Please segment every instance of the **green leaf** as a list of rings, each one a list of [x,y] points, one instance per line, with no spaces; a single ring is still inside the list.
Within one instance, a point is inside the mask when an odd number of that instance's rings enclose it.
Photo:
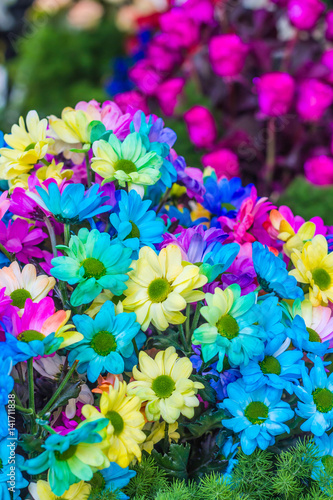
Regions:
[[[92,143],[100,139],[105,132],[106,132],[106,127],[101,121],[95,120],[88,125],[88,133],[90,136],[90,142]]]
[[[197,421],[193,423],[183,423],[182,425],[188,428],[192,435],[197,438],[201,436],[206,433],[215,429],[223,428],[222,420],[225,416],[225,412],[221,409],[217,410],[210,409],[201,415]]]
[[[179,350],[183,352],[181,342],[180,344],[179,336],[178,332],[176,332],[172,330],[167,330],[166,334],[162,333],[161,335],[153,336],[148,339],[148,343],[149,347],[154,347],[158,349],[165,349],[170,346],[174,346],[177,350]]]
[[[38,439],[34,436],[30,434],[21,434],[19,442],[19,444],[24,451],[28,453],[36,452],[37,453],[42,453],[44,450],[41,445],[45,442],[41,439]]]
[[[47,412],[51,413],[58,407],[67,405],[68,401],[68,400],[73,398],[75,399],[79,396],[81,383],[83,382],[80,380],[74,382],[70,380],[69,381],[64,388],[60,396],[51,407]]]
[[[193,380],[201,383],[205,386],[204,389],[199,389],[198,394],[200,395],[204,402],[207,402],[211,404],[214,404],[216,400],[216,394],[214,389],[210,386],[209,381],[207,378],[201,375],[196,374],[189,377]]]
[[[88,152],[90,150],[91,146],[91,144],[87,144],[89,143],[83,145],[82,149],[75,149],[77,148],[70,149],[70,151],[76,153],[80,153],[84,154]]]
[[[171,444],[168,454],[163,455],[155,450],[152,450],[151,456],[152,456],[162,470],[164,470],[170,476],[180,479],[187,479],[188,476],[187,467],[191,446],[187,442],[185,446],[178,444]]]

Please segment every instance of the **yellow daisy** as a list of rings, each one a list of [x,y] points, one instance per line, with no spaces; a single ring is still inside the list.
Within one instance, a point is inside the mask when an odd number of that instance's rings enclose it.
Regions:
[[[294,249],[302,251],[303,247],[306,242],[311,240],[314,236],[316,229],[316,225],[311,221],[303,223],[296,232],[293,228],[278,210],[273,209],[270,213],[270,219],[273,226],[278,232],[278,239],[285,242],[283,249],[286,255],[290,257]]]
[[[52,491],[50,486],[48,482],[40,480],[36,483],[30,483],[29,488],[29,492],[34,500],[88,500],[91,490],[91,485],[82,481],[74,484],[66,491],[60,497],[55,495]]]
[[[180,249],[177,245],[171,244],[161,250],[158,256],[150,247],[143,247],[140,251],[138,260],[132,262],[131,266],[133,270],[129,272],[129,279],[126,283],[128,288],[124,291],[125,298],[123,304],[125,311],[134,311],[144,331],[148,328],[150,321],[157,329],[164,331],[170,324],[182,324],[186,318],[180,311],[184,309],[187,303],[196,302],[204,298],[204,293],[195,289],[200,288],[207,283],[207,278],[199,273],[199,268],[192,264],[183,263]]]
[[[14,124],[11,130],[11,134],[7,134],[3,137],[10,148],[0,148],[0,176],[4,179],[12,179],[22,174],[29,172],[40,159],[44,158],[53,139],[46,137],[47,125],[47,119],[40,120],[36,111],[30,111],[27,116],[25,125],[23,117],[20,117],[18,125]]]
[[[301,283],[309,284],[309,298],[314,306],[322,305],[326,305],[329,301],[333,302],[333,252],[328,254],[328,246],[326,238],[322,235],[317,235],[309,242],[305,243],[301,253],[297,248],[291,255],[291,260],[296,268],[288,273],[293,276]]]
[[[166,426],[165,421],[160,422],[147,422],[144,428],[144,431],[149,432],[145,442],[141,446],[141,448],[150,454],[153,449],[155,444],[161,441],[165,436],[165,424]],[[180,438],[180,433],[176,432],[178,428],[178,423],[176,422],[169,425],[168,433],[169,443],[173,441],[177,442]]]
[[[205,388],[200,382],[194,382],[189,379],[193,369],[191,361],[187,358],[179,358],[174,347],[169,347],[164,351],[159,351],[153,360],[149,355],[142,350],[139,355],[139,362],[140,370],[135,366],[133,369],[133,376],[135,380],[128,385],[128,394],[138,396],[142,402],[147,401],[147,404],[145,408],[147,419],[157,421],[162,417],[167,423],[171,424],[177,421],[181,413],[188,418],[194,417],[194,408],[199,406],[199,401],[196,395],[199,389]]]
[[[110,290],[104,289],[94,300],[90,306],[84,313],[88,315],[92,318],[96,318],[95,317],[104,303],[107,301],[112,301],[115,306],[115,315],[119,314],[123,312],[123,306],[121,300],[124,296],[115,296]]]
[[[15,261],[8,267],[3,267],[0,271],[0,289],[5,288],[5,295],[10,296],[12,300],[11,304],[23,310],[26,301],[29,297],[34,302],[38,302],[43,298],[47,296],[51,289],[53,289],[55,285],[55,279],[46,275],[41,275],[37,276],[36,269],[32,264],[25,265],[21,271],[19,264]]]
[[[101,418],[101,413],[105,418],[109,419],[109,423],[106,429],[108,448],[106,452],[110,462],[115,462],[123,468],[127,467],[134,458],[141,459],[141,450],[139,445],[145,441],[146,436],[142,430],[145,422],[142,413],[140,412],[141,402],[138,397],[126,395],[127,389],[127,384],[116,379],[113,388],[111,385],[108,392],[103,392],[100,401],[100,413],[93,405],[85,405],[82,409],[83,415],[89,420],[95,420]]]

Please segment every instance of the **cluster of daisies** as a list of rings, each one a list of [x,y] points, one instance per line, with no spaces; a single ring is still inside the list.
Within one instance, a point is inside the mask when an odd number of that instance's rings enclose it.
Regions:
[[[333,259],[331,230],[318,216],[307,222],[286,207],[275,208],[266,198],[259,198],[254,185],[243,186],[240,179],[217,178],[215,170],[190,168],[173,148],[177,136],[157,117],[132,108],[124,114],[114,102],[97,103],[93,101],[64,109],[60,118],[53,116],[41,120],[33,110],[4,136],[0,159],[1,194],[0,201],[0,344],[0,497],[11,500],[10,480],[14,473],[15,498],[29,494],[35,500],[85,500],[98,484],[101,491],[124,488],[135,474],[132,466],[154,450],[167,454],[171,443],[185,444],[190,429],[209,412],[219,411],[222,416],[213,433],[220,455],[232,461],[239,448],[249,455],[257,448],[266,449],[291,431],[312,433],[323,455],[333,456],[333,445],[328,433],[333,426],[333,377],[329,361],[333,336]],[[118,498],[128,498],[120,489]],[[223,428],[223,439],[216,439]]]

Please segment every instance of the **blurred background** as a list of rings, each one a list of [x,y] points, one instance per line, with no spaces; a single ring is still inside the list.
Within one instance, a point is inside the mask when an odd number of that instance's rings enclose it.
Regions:
[[[161,116],[178,135],[176,146],[177,153],[184,156],[190,167],[214,167],[219,176],[241,176],[244,183],[255,182],[260,195],[269,195],[277,205],[288,204],[294,212],[307,219],[319,214],[327,224],[333,225],[333,8],[332,1],[307,0],[0,0],[0,130],[6,133],[17,120],[31,109],[37,110],[40,116],[59,115],[65,106],[74,107],[80,101],[113,99],[125,111],[128,106]]]

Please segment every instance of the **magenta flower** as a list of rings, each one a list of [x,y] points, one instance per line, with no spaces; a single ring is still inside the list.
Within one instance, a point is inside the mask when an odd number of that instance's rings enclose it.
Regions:
[[[333,89],[328,85],[316,79],[309,79],[300,84],[297,103],[297,110],[300,116],[303,120],[315,122],[320,120],[326,110],[333,102]]]
[[[327,74],[326,79],[329,83],[333,84],[333,49],[329,49],[331,50],[328,50],[323,53],[321,61],[324,66],[326,66],[329,71],[328,76]],[[333,17],[332,19],[332,24],[333,22]]]
[[[61,412],[61,416],[58,420],[59,425],[53,426],[54,430],[58,433],[62,435],[66,435],[77,427],[81,421],[85,420],[85,418],[82,414],[82,408],[84,404],[80,402],[76,402],[76,410],[75,415],[71,420],[66,416],[66,412]]]
[[[216,74],[222,77],[235,77],[239,75],[243,69],[248,51],[248,47],[237,34],[227,34],[225,35],[219,35],[212,38],[209,44],[209,55],[213,70]]]
[[[11,200],[7,199],[8,191],[5,191],[1,194],[0,199],[0,220],[3,218],[8,209],[10,205],[10,201]]]
[[[333,41],[333,11],[329,11],[326,16],[326,31],[325,35],[327,40],[332,41]]]
[[[323,155],[318,156],[310,158],[305,162],[304,169],[307,180],[314,184],[319,185],[326,185],[333,184],[333,158]]]
[[[177,46],[181,48],[188,48],[195,44],[199,41],[199,28],[196,22],[194,22],[191,18],[187,17],[185,9],[175,7],[161,15],[159,19],[161,28],[163,32],[169,34],[169,42],[171,46]]]
[[[218,180],[224,176],[229,179],[239,176],[239,161],[237,155],[229,149],[223,148],[218,150],[214,151],[208,153],[202,157],[202,162],[205,167],[211,167],[215,170]]]
[[[129,109],[133,109],[133,112],[140,110],[144,112],[145,114],[149,114],[150,112],[148,107],[146,98],[139,91],[135,90],[131,90],[117,95],[113,98],[115,102],[124,113]]]
[[[146,59],[143,59],[139,61],[130,69],[129,74],[130,78],[137,86],[140,91],[147,95],[152,95],[158,90],[159,86],[162,82],[162,77],[156,70],[156,69],[150,61]]]
[[[0,315],[2,315],[4,313],[8,313],[8,308],[12,301],[11,297],[5,294],[6,288],[5,286],[4,288],[0,289]]]
[[[22,217],[31,219],[37,221],[42,221],[46,215],[50,215],[49,211],[45,211],[42,207],[38,205],[36,201],[28,195],[29,191],[19,187],[16,187],[13,192],[11,196],[10,205],[10,211],[14,214]]]
[[[265,74],[254,80],[258,94],[258,102],[261,113],[267,117],[277,117],[286,114],[289,110],[292,103],[295,91],[295,83],[292,77],[287,73],[274,72]]]
[[[166,116],[170,116],[173,114],[174,110],[177,105],[179,96],[182,92],[185,82],[184,78],[174,78],[167,80],[160,84],[155,93],[162,111]]]
[[[188,131],[190,139],[194,145],[200,148],[209,147],[213,144],[217,136],[217,132],[215,122],[212,114],[210,110],[200,105],[194,106],[185,113],[184,114],[184,119],[187,126]]]
[[[9,222],[8,227],[0,220],[0,242],[9,253],[14,253],[16,258],[21,262],[25,264],[29,263],[32,258],[41,258],[43,254],[41,249],[36,246],[48,237],[41,229],[35,228],[25,220],[18,218]]]
[[[179,64],[182,61],[181,54],[177,49],[177,47],[171,48],[170,45],[170,39],[169,35],[165,33],[161,33],[153,38],[151,42],[148,46],[147,52],[147,56],[151,63],[155,66],[158,71],[164,71],[168,72],[172,70],[174,66]]]
[[[319,18],[325,9],[325,4],[319,0],[289,0],[288,5],[288,15],[291,22],[297,29],[302,30],[312,30],[318,22]]]
[[[88,101],[90,102],[80,101],[75,107],[75,109],[84,111],[90,115],[95,120],[101,121],[105,126],[107,130],[112,130],[117,137],[122,140],[129,134],[129,127],[132,117],[130,113],[124,114],[116,103],[111,101],[106,101],[101,104],[94,100]]]

